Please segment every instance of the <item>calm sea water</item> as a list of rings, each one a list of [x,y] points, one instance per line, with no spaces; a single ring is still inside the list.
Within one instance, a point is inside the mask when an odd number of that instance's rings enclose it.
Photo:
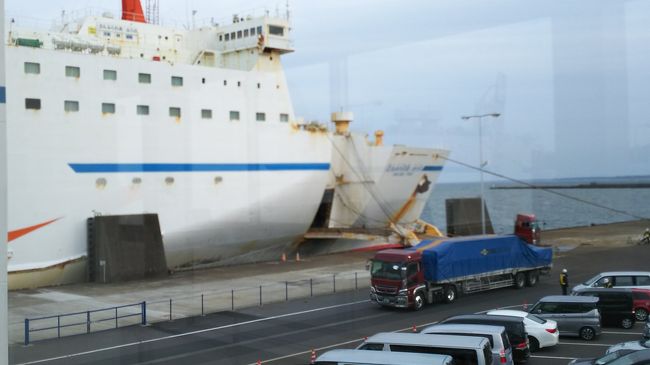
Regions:
[[[524,189],[515,189],[493,190],[489,188],[491,184],[486,182],[485,187],[486,205],[496,233],[513,233],[514,220],[517,213],[534,213],[542,224],[542,229],[549,229],[626,221],[639,219],[631,216],[589,205],[540,190]],[[560,193],[650,219],[650,189],[556,189]],[[422,214],[423,219],[434,224],[446,232],[445,200],[451,198],[480,197],[480,183],[458,183],[456,184],[437,184]]]

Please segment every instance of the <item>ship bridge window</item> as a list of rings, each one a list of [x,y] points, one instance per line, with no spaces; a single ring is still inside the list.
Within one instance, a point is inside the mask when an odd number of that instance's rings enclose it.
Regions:
[[[24,64],[24,72],[27,74],[40,74],[40,63],[26,62]]]
[[[281,113],[280,116],[280,122],[288,122],[289,120],[289,115],[285,113]]]
[[[230,111],[229,113],[229,117],[230,121],[239,121],[240,119],[240,115],[239,111]]]
[[[265,115],[265,113],[256,113],[256,121],[263,122],[266,120]]]
[[[218,38],[220,42],[223,41],[223,36],[221,33]]]
[[[250,35],[253,36],[255,35],[255,28],[250,28]]]
[[[258,26],[257,29],[257,34],[260,35],[262,34],[262,26]]]
[[[250,30],[246,29],[244,31],[244,37],[248,37],[249,35],[249,31]]]
[[[181,108],[179,107],[170,107],[169,110],[169,116],[171,117],[180,118],[181,116]]]
[[[242,38],[242,31],[240,30],[241,31],[237,31],[237,37],[238,39]]]
[[[179,87],[183,86],[183,77],[176,76],[172,76],[171,79],[171,85],[175,87]]]
[[[284,34],[284,27],[272,25],[269,25],[269,34],[279,36],[283,36]]]
[[[103,79],[105,80],[109,80],[113,81],[117,80],[117,71],[113,70],[103,70]]]
[[[201,115],[202,119],[212,119],[212,110],[210,109],[202,109],[201,111]]]
[[[152,83],[151,82],[151,74],[145,73],[139,73],[138,77],[139,83],[148,84]]]
[[[147,105],[137,105],[137,115],[149,115],[149,106]]]
[[[236,34],[235,32],[231,32],[230,35],[232,40],[235,40],[236,38]]]
[[[225,34],[225,41],[229,41],[230,39],[230,34]]]
[[[115,114],[116,107],[114,103],[102,103],[102,113],[105,114]]]
[[[41,108],[41,101],[40,99],[32,98],[26,98],[25,101],[25,107],[26,109],[35,110],[40,110]]]
[[[64,100],[64,111],[67,112],[78,112],[79,110],[79,102],[77,101],[66,100],[65,102]]]
[[[65,73],[66,77],[70,77],[79,78],[80,76],[80,68],[75,66],[66,66],[65,69]]]

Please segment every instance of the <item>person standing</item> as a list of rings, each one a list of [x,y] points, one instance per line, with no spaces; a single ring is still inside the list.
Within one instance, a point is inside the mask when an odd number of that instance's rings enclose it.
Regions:
[[[562,295],[567,295],[569,282],[568,279],[568,274],[567,269],[562,269],[562,271],[560,275],[560,283],[562,290]]]

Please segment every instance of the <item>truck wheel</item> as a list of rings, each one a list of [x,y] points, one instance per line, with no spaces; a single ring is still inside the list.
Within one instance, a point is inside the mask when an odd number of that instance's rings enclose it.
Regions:
[[[514,286],[516,289],[520,289],[524,287],[525,286],[526,278],[524,274],[525,273],[518,272],[520,273],[515,274],[514,279]]]
[[[595,336],[595,332],[593,328],[589,327],[584,327],[580,329],[579,334],[580,338],[581,338],[585,340],[593,340]]]
[[[539,279],[539,273],[536,271],[538,270],[534,270],[529,272],[526,274],[526,285],[530,287],[532,287],[536,285]]]
[[[417,292],[415,295],[414,300],[414,304],[413,308],[416,312],[417,311],[421,310],[424,306],[425,303],[424,302],[425,299],[422,293],[423,292]]]
[[[457,292],[456,287],[452,285],[449,285],[444,288],[444,299],[445,303],[451,303],[455,300],[457,296]]]

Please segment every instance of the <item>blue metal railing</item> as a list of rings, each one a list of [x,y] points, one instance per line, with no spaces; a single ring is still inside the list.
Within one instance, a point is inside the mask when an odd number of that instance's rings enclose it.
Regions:
[[[141,325],[147,325],[146,302],[119,306],[80,312],[62,314],[50,316],[34,318],[26,318],[24,321],[24,345],[29,345],[30,341],[30,333],[36,332],[56,330],[57,338],[61,338],[61,329],[71,327],[86,326],[86,333],[91,333],[91,324],[111,321],[115,322],[115,328],[119,328],[119,319],[134,317],[141,317],[140,321]],[[61,324],[61,319],[80,316],[85,314],[85,321]],[[56,318],[56,325],[50,325],[45,327],[37,328],[32,327],[35,322],[51,321]],[[120,314],[119,309],[139,307],[139,312],[133,313]],[[99,313],[106,313],[110,311],[112,316],[99,319],[93,320],[93,315]]]

